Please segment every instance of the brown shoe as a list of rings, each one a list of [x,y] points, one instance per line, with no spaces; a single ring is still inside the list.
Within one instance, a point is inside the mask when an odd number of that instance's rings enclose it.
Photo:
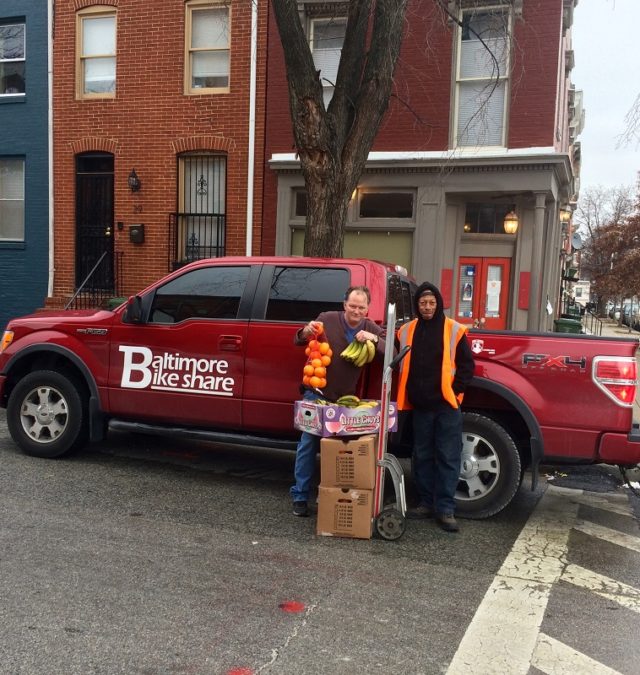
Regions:
[[[459,532],[459,527],[457,523],[453,514],[443,514],[441,513],[436,515],[437,522],[444,531],[449,532]]]
[[[406,515],[406,519],[426,519],[433,518],[435,514],[433,509],[425,505],[420,505],[418,506],[407,510]]]

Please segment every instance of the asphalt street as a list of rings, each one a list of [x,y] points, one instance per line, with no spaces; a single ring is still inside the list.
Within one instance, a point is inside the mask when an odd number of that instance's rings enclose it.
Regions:
[[[515,553],[532,517],[550,519],[543,497],[552,487],[572,518],[560,528],[568,543],[559,554],[564,569],[573,560],[601,575],[613,572],[625,589],[639,588],[640,549],[628,548],[639,535],[638,522],[630,513],[628,494],[613,469],[602,467],[584,476],[551,469],[534,494],[524,484],[509,509],[486,521],[463,521],[460,535],[446,535],[431,522],[410,522],[404,536],[396,542],[316,537],[314,518],[296,519],[291,515],[288,493],[294,458],[291,453],[110,433],[109,439],[69,459],[50,461],[23,456],[9,438],[4,413],[0,410],[0,488],[2,496],[0,540],[0,674],[175,673],[246,675],[253,673],[445,673],[465,656],[461,649],[478,633],[482,640],[479,651],[490,659],[503,650],[486,638],[487,624],[496,638],[495,618],[483,622],[488,594]],[[630,590],[627,605],[600,596],[574,579],[559,578],[546,581],[545,611],[531,633],[541,635],[527,662],[530,673],[545,672],[544,654],[568,641],[573,651],[623,674],[637,672],[637,635],[640,628],[640,603]],[[619,533],[606,541],[582,524],[586,520]],[[604,495],[618,511],[596,502],[577,502],[579,495]],[[511,598],[515,607],[527,602]],[[485,672],[470,666],[464,672]]]

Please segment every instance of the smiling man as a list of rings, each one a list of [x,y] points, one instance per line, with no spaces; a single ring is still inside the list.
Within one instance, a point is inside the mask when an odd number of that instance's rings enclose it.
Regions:
[[[360,342],[373,341],[376,346],[376,354],[380,357],[384,356],[386,331],[367,317],[370,300],[370,290],[364,286],[354,286],[346,290],[342,311],[324,312],[297,332],[294,340],[296,345],[305,345],[314,336],[323,331],[335,357],[327,368],[326,378],[327,383],[323,391],[324,398],[333,401],[344,395],[355,394],[361,370],[351,362],[337,356],[354,340]],[[297,516],[307,516],[309,491],[316,464],[316,456],[320,446],[320,437],[303,432],[297,447],[294,472],[295,482],[290,491],[293,502],[293,513]],[[304,397],[310,400],[316,399],[318,395],[311,390],[304,391]]]
[[[419,498],[418,507],[407,512],[407,517],[417,519],[435,517],[442,529],[448,532],[457,532],[459,528],[454,516],[455,506],[454,498],[459,476],[462,450],[462,417],[460,408],[465,389],[473,377],[474,359],[466,337],[467,328],[444,315],[442,297],[437,287],[429,283],[424,283],[418,287],[415,297],[415,310],[418,317],[397,330],[400,347],[410,345],[411,349],[401,366],[398,388],[398,410],[413,409],[413,455],[412,470]]]

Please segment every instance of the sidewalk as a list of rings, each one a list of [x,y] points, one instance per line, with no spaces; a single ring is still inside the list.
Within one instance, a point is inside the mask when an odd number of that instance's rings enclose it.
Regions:
[[[626,326],[619,326],[617,321],[610,319],[602,319],[602,337],[617,337],[640,338],[640,333],[635,330],[631,330]]]

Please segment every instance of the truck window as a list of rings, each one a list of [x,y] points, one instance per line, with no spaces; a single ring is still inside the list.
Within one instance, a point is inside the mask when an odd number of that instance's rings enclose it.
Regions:
[[[271,283],[265,319],[276,321],[307,322],[317,317],[321,311],[342,310],[345,290],[350,286],[350,272],[345,269],[340,269],[305,267],[276,267]]]
[[[400,325],[413,318],[413,312],[412,291],[411,284],[406,280],[395,274],[389,274],[387,278],[387,303],[395,303],[396,307],[396,324]]]
[[[233,319],[237,317],[240,301],[246,285],[250,270],[249,266],[234,267],[220,266],[197,269],[184,274],[170,281],[156,290],[150,313],[150,323],[159,323],[170,324],[194,318],[201,319]]]

